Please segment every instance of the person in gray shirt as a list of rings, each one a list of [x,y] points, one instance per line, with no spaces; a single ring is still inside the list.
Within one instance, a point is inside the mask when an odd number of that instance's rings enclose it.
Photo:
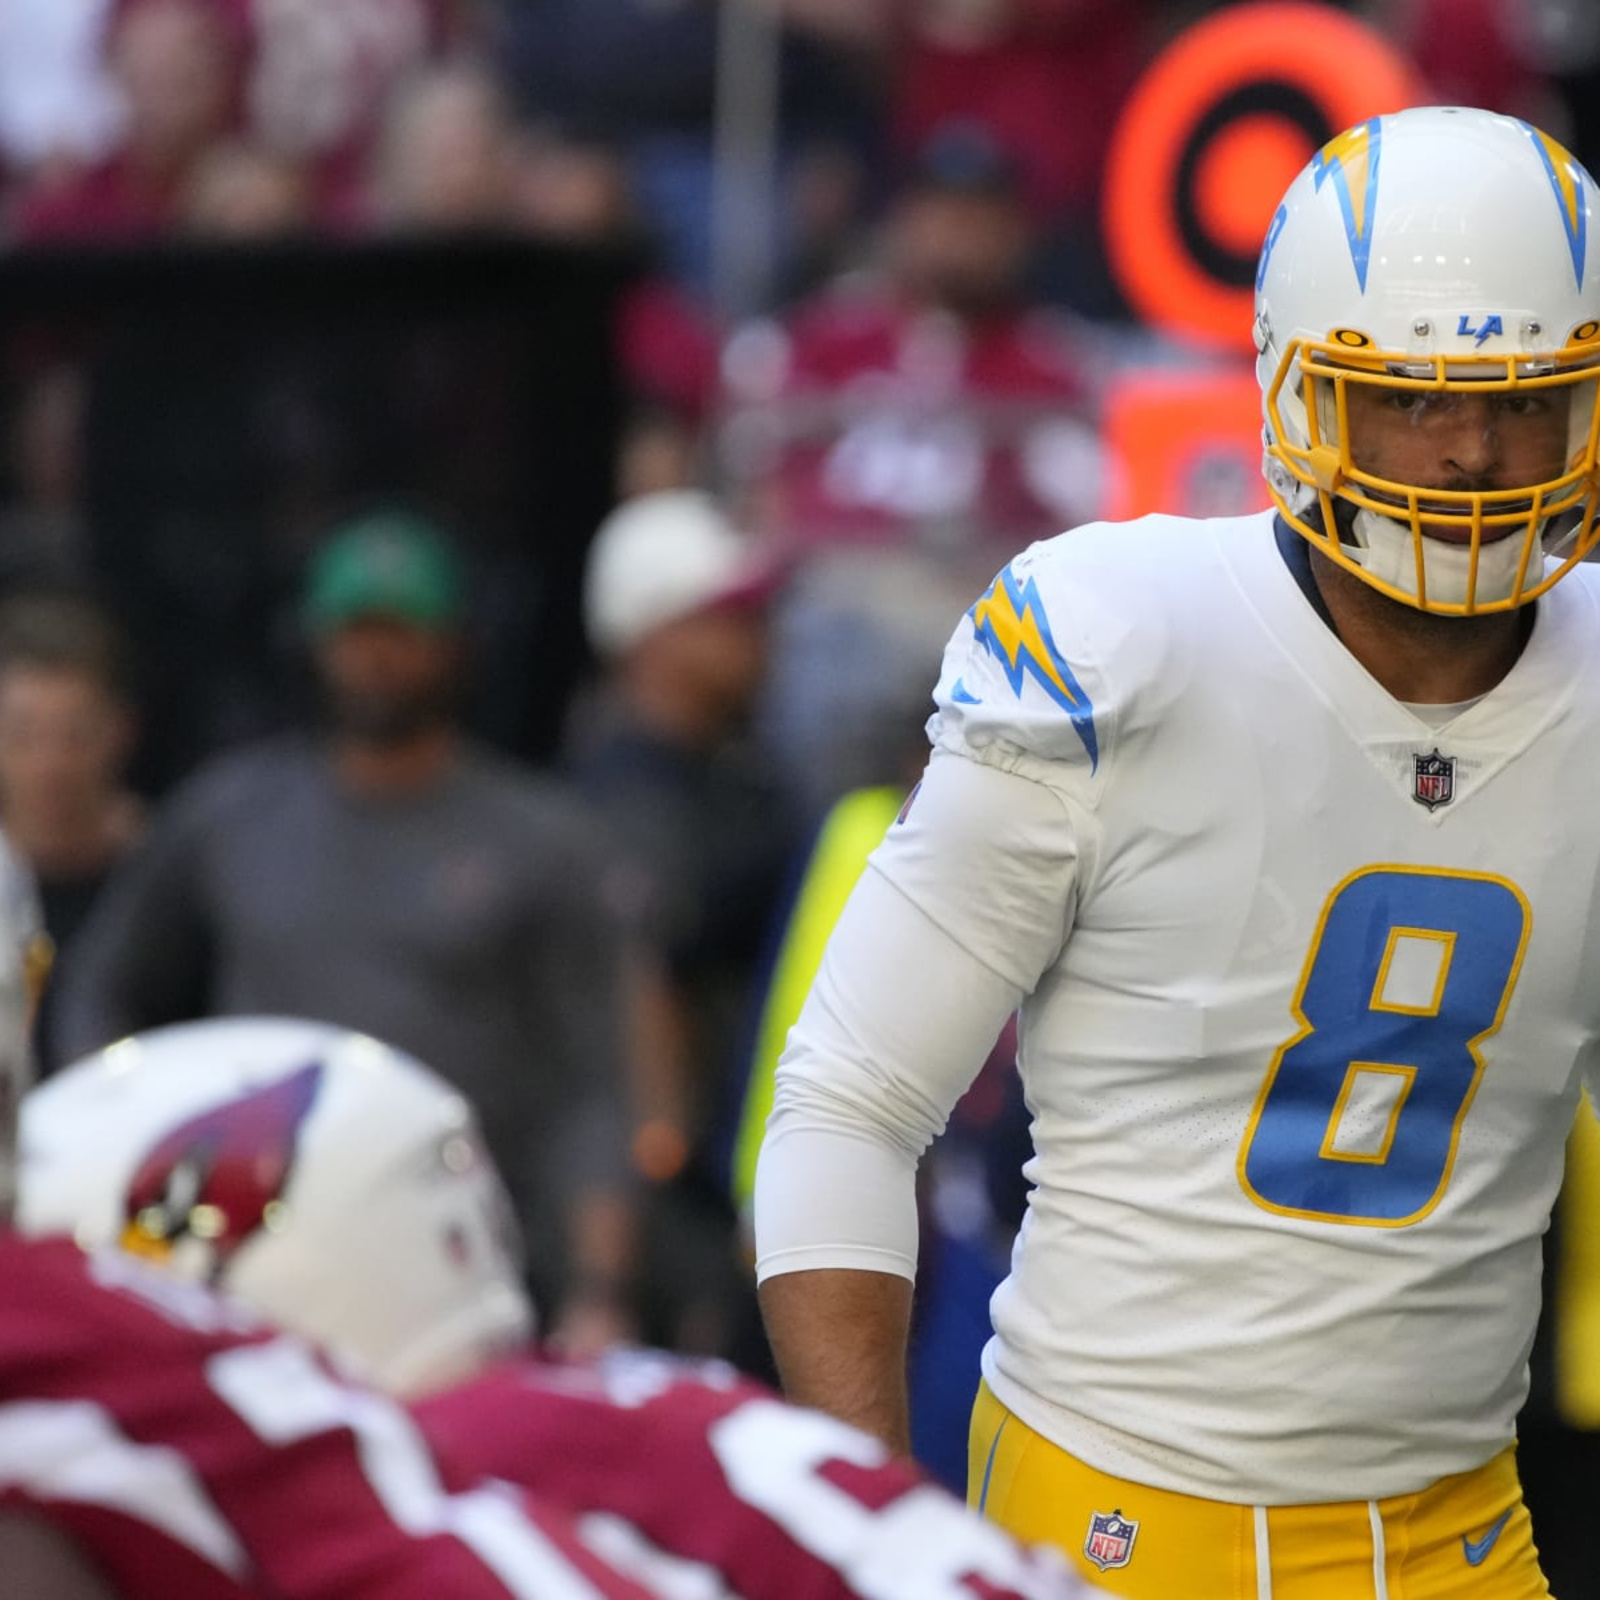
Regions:
[[[356,1027],[433,1064],[475,1104],[531,1240],[544,1246],[529,1275],[555,1340],[583,1353],[629,1331],[634,1218],[626,1041],[633,994],[624,880],[606,838],[557,781],[474,743],[456,715],[465,591],[456,554],[428,522],[390,510],[347,525],[313,556],[304,601],[325,717],[316,736],[276,738],[215,757],[165,801],[144,846],[113,875],[79,938],[69,979],[56,998],[58,1041],[68,1060],[155,1025],[201,1015],[280,1014]]]

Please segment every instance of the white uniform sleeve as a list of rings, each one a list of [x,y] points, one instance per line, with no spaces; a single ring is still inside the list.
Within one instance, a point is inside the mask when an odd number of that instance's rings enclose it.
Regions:
[[[758,1278],[817,1267],[849,1267],[914,1276],[917,1248],[914,1176],[920,1156],[980,1067],[1010,1014],[1057,956],[1071,924],[1081,813],[1058,788],[950,751],[936,751],[913,804],[874,853],[830,938],[818,975],[778,1066],[774,1102],[757,1170],[754,1204]]]

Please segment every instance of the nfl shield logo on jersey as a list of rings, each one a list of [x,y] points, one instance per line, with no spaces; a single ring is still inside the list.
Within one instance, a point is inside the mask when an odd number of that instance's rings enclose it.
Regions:
[[[1432,811],[1450,802],[1453,796],[1455,758],[1442,756],[1437,746],[1431,754],[1414,756],[1414,799]]]
[[[1124,1518],[1119,1509],[1109,1513],[1093,1513],[1084,1546],[1084,1554],[1103,1571],[1128,1565],[1139,1525],[1138,1521]]]

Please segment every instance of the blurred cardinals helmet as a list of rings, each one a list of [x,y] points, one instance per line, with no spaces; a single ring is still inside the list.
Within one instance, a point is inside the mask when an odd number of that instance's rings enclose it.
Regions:
[[[405,1398],[432,1392],[470,1375],[531,1339],[534,1315],[520,1276],[520,1245],[507,1196],[465,1100],[423,1064],[368,1036],[324,1024],[281,1018],[238,1018],[180,1024],[129,1037],[59,1072],[29,1093],[22,1106],[19,1222],[30,1233],[72,1233],[86,1249],[116,1245],[232,1294],[271,1321],[315,1341],[373,1384]]]
[[[1328,557],[1388,596],[1429,612],[1454,616],[1510,609],[1547,590],[1600,540],[1596,386],[1600,383],[1600,257],[1594,178],[1554,139],[1518,119],[1469,108],[1423,107],[1369,119],[1330,140],[1291,184],[1268,229],[1257,276],[1254,331],[1264,412],[1264,467],[1272,497],[1289,523]],[[1488,472],[1447,472],[1435,483],[1402,482],[1354,458],[1349,415],[1357,398],[1368,413],[1380,406],[1383,428],[1426,430],[1466,418],[1496,443],[1511,430],[1542,429],[1543,449],[1526,453],[1513,483]]]
[[[18,1110],[32,1080],[31,1022],[34,1005],[48,967],[48,945],[32,878],[0,836],[0,1225],[10,1218],[15,1203],[16,1173],[15,1157]]]

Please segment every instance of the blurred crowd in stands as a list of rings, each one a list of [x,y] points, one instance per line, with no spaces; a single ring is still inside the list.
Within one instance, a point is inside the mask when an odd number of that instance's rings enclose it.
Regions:
[[[317,491],[330,409],[280,399],[312,392],[288,347],[267,447],[302,473],[280,500],[261,606],[247,594],[210,634],[132,607],[140,562],[106,512],[149,494],[130,444],[89,494],[85,419],[111,403],[73,347],[11,331],[0,364],[0,820],[41,877],[58,957],[41,1042],[47,1069],[125,1029],[218,1010],[290,1010],[386,1035],[474,1092],[542,1239],[542,1206],[568,1202],[568,1261],[543,1264],[556,1329],[581,1348],[625,1331],[766,1368],[727,1168],[768,967],[813,830],[844,794],[909,778],[941,646],[971,596],[1015,548],[1106,512],[1117,471],[1100,430],[1108,386],[1130,366],[1199,359],[1136,324],[1116,285],[1099,228],[1103,165],[1121,106],[1157,52],[1215,5],[1153,0],[0,0],[0,262],[72,262],[87,252],[334,250],[405,240],[464,254],[509,239],[581,254],[619,276],[608,333],[615,380],[604,488],[566,564],[523,570],[538,529],[489,536],[506,509],[472,498],[518,444],[436,395],[426,426],[461,446],[419,513],[400,474],[374,518]],[[1352,11],[1407,53],[1434,97],[1523,114],[1600,161],[1600,15],[1587,0],[1392,0]],[[777,29],[766,279],[730,300],[715,225],[729,51],[740,6]],[[550,571],[568,572],[583,637],[573,691],[525,708],[526,645]],[[265,609],[262,629],[306,667],[226,702],[188,743],[159,737],[182,705],[225,684],[239,617]],[[991,1252],[1014,1220],[977,1163],[952,1160],[936,1214]],[[187,557],[215,589],[260,551],[190,527]],[[988,1089],[971,1111],[972,1148],[1013,1150],[1016,1115]],[[172,396],[141,390],[121,399],[127,440]],[[229,472],[200,404],[182,448]],[[1265,503],[1250,473],[1235,508]]]

